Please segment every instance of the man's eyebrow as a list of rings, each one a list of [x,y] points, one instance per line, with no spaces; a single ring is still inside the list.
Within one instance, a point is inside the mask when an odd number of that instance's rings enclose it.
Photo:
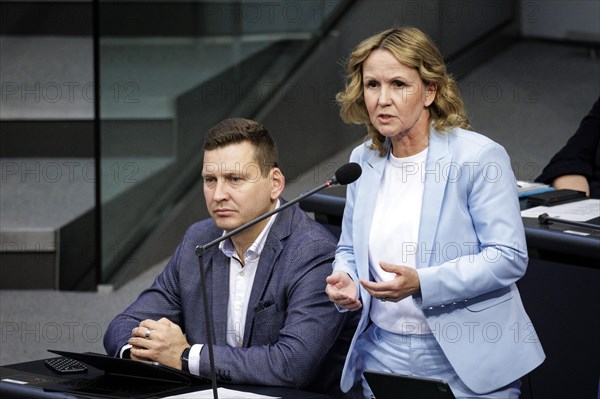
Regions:
[[[241,179],[245,179],[249,176],[248,175],[247,173],[243,173],[240,171],[227,171],[219,176],[221,177],[219,178],[226,179],[237,178]]]

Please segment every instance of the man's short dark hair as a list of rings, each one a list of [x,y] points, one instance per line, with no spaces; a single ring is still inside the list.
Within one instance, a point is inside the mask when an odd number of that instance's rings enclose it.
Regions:
[[[265,127],[261,124],[252,120],[241,118],[230,118],[222,121],[210,128],[205,137],[203,147],[205,151],[211,150],[246,141],[250,142],[255,147],[254,159],[259,165],[263,176],[267,176],[273,167],[277,167],[278,163],[278,150],[274,141]]]

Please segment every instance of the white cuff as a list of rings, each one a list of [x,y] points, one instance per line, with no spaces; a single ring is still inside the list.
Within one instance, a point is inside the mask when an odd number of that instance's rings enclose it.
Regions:
[[[200,372],[199,369],[200,353],[203,347],[203,344],[193,344],[190,350],[188,363],[189,371],[192,374],[199,376]]]
[[[121,349],[119,353],[119,357],[122,358],[123,358],[123,353],[127,350],[133,347],[131,346],[133,345],[127,344],[125,345],[121,348]]]

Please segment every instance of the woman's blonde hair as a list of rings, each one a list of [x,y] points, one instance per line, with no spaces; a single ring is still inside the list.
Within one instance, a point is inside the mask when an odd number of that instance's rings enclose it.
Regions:
[[[374,50],[383,49],[390,51],[400,63],[415,69],[425,85],[434,84],[437,91],[434,101],[429,107],[431,117],[435,130],[444,131],[456,127],[469,128],[469,124],[457,84],[453,78],[447,73],[445,64],[441,53],[429,37],[417,28],[407,27],[390,29],[370,37],[361,42],[352,52],[347,62],[347,78],[345,90],[337,94],[336,99],[341,107],[340,114],[343,121],[347,123],[364,124],[368,131],[368,139],[372,139],[373,143],[372,148],[379,150],[381,157],[388,153],[385,144],[385,137],[379,133],[371,123],[369,117],[364,100],[362,72],[364,62]]]

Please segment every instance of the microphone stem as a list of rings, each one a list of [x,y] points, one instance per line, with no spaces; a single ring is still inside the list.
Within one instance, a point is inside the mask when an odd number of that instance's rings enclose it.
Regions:
[[[198,248],[202,248],[203,251],[227,239],[244,230],[287,208],[288,207],[317,192],[332,185],[332,181],[327,181],[321,185],[307,192],[292,200],[281,205],[277,208],[271,211],[266,213],[259,217],[237,228],[206,244],[196,247]]]
[[[217,383],[216,376],[216,369],[214,363],[214,353],[213,344],[214,346],[213,334],[212,319],[210,314],[205,275],[206,275],[203,256],[204,252],[203,248],[197,247],[196,252],[199,261],[199,265],[201,282],[200,281],[204,307],[204,316],[206,328],[208,352],[209,356],[209,363],[211,382],[213,393],[213,399],[218,399]]]
[[[559,223],[581,227],[592,229],[596,229],[594,230],[600,229],[600,225],[596,225],[591,223],[582,222],[570,220],[558,218],[548,217],[545,218],[546,222],[541,224],[547,224],[547,222],[554,222]]]

